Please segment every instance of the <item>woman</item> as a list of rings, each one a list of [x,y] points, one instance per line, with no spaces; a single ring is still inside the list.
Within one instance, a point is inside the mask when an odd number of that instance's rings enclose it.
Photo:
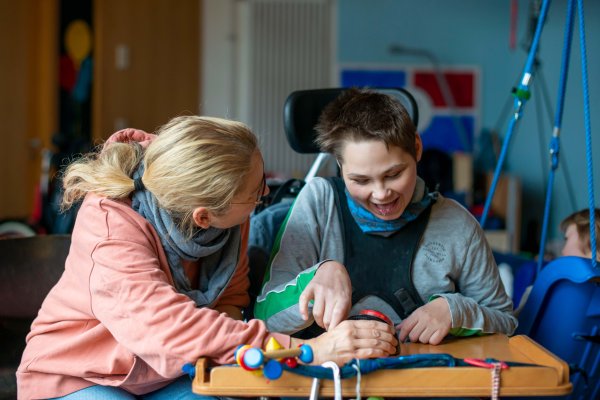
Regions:
[[[175,118],[160,129],[157,136],[129,128],[115,133],[100,151],[70,165],[65,173],[63,206],[67,208],[83,199],[72,235],[72,243],[61,279],[47,296],[32,327],[17,375],[19,398],[63,398],[67,399],[114,398],[120,399],[199,398],[191,392],[190,379],[183,376],[182,366],[206,356],[218,363],[232,363],[235,348],[243,343],[261,347],[273,336],[286,348],[301,343],[285,335],[269,333],[261,320],[243,321],[241,311],[248,303],[247,254],[248,216],[267,191],[262,157],[254,134],[242,123],[214,118],[190,116]],[[391,331],[383,324],[366,324],[350,324],[306,343],[313,347],[316,363],[330,359],[342,364],[354,357],[390,355],[396,342]]]

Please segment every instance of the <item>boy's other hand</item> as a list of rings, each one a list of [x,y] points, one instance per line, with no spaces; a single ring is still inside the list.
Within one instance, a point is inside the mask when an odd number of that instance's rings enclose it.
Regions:
[[[309,315],[308,307],[310,301],[313,300],[313,304],[312,313],[315,321],[318,325],[326,330],[331,330],[347,318],[352,305],[351,299],[352,289],[350,278],[344,265],[336,261],[328,261],[320,265],[313,278],[301,295],[299,299],[299,308],[303,319],[308,321]]]
[[[398,339],[403,343],[408,337],[411,342],[418,342],[436,345],[442,341],[448,333],[451,327],[451,318],[449,304],[443,297],[438,297],[432,301],[418,308],[408,317],[395,327],[400,330]]]

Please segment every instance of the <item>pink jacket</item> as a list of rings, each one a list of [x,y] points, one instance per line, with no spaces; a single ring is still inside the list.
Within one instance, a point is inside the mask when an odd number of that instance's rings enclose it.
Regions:
[[[63,276],[47,296],[32,327],[17,375],[19,399],[32,399],[62,396],[95,384],[121,387],[135,394],[143,394],[159,389],[183,374],[181,369],[184,364],[194,362],[200,357],[208,357],[219,363],[233,363],[233,352],[238,345],[264,346],[271,335],[287,348],[290,344],[289,336],[268,333],[263,321],[255,320],[245,323],[208,308],[197,308],[191,299],[175,290],[167,259],[155,229],[131,208],[129,201],[116,201],[88,194],[79,211]],[[245,306],[248,302],[248,262],[246,254],[249,223],[243,225],[241,256],[236,272],[216,305]]]

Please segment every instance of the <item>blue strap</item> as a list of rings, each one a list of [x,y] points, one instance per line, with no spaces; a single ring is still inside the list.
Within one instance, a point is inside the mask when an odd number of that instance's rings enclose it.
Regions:
[[[342,379],[351,378],[357,375],[357,370],[352,366],[357,366],[360,370],[361,374],[367,374],[374,371],[384,369],[403,369],[418,368],[441,367],[473,367],[473,365],[466,362],[462,359],[456,358],[449,354],[416,354],[403,356],[384,358],[353,360],[349,362],[340,368],[340,376]],[[293,368],[282,363],[283,370],[304,376],[321,379],[333,380],[333,371],[329,368],[318,366],[298,365]],[[529,364],[514,362],[503,362],[509,366],[534,366],[534,364]],[[490,363],[499,362],[498,360],[489,358],[484,361]]]

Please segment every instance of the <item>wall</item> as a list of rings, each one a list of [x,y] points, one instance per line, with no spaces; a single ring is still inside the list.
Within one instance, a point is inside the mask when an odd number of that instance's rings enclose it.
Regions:
[[[502,120],[500,132],[503,139],[511,113],[504,114],[502,109],[510,97],[510,90],[521,78],[527,55],[521,47],[511,52],[509,47],[510,1],[454,0],[450,1],[432,0],[340,0],[338,12],[339,29],[338,61],[342,63],[419,63],[424,61],[400,57],[388,51],[390,45],[396,44],[425,49],[433,53],[442,64],[473,64],[481,66],[481,127],[492,128]],[[550,236],[559,238],[558,223],[575,208],[588,207],[583,109],[578,24],[576,24],[573,38],[571,67],[567,90],[561,137],[561,163],[555,179]],[[523,183],[523,231],[531,219],[542,219],[549,158],[548,149],[552,119],[547,116],[540,99],[533,98],[526,104],[523,117],[513,135],[505,165],[507,172],[518,175]],[[540,42],[539,58],[542,72],[533,83],[532,90],[535,97],[545,81],[551,101],[551,108],[555,108],[567,0],[552,1]],[[600,1],[585,1],[585,22],[587,46],[590,105],[593,129],[599,115],[600,71]],[[529,1],[518,1],[518,44],[527,38]],[[569,200],[565,175],[565,161],[567,165],[576,201],[573,207]],[[594,185],[597,190],[600,177],[600,159],[596,158],[594,166]],[[538,115],[545,122],[541,129],[545,144],[541,146],[538,134]],[[594,140],[592,152],[600,154],[600,140]]]
[[[202,112],[209,115],[222,116],[239,120],[249,125],[257,135],[262,149],[268,178],[304,177],[315,159],[316,154],[298,154],[290,148],[284,133],[283,108],[286,98],[295,90],[329,87],[334,83],[332,72],[336,53],[334,35],[336,28],[334,17],[336,13],[335,0],[262,0],[242,1],[206,0],[203,7],[205,18],[203,25],[204,33],[203,51],[206,62],[203,75],[204,85]]]
[[[235,109],[235,79],[236,53],[236,38],[234,26],[235,22],[235,3],[231,0],[203,0],[202,5],[202,11],[203,19],[201,24],[202,34],[202,51],[203,55],[202,78],[202,89],[200,109],[202,114],[225,118],[235,118],[238,114]]]
[[[403,57],[389,53],[390,44],[401,45],[428,50],[434,54],[442,64],[476,65],[481,67],[481,127],[490,129],[497,127],[502,139],[511,115],[511,89],[521,77],[527,56],[522,44],[528,40],[530,1],[518,0],[517,49],[509,49],[510,1],[450,0],[338,0],[337,61],[341,63],[379,63],[390,64],[423,63],[422,59]],[[551,5],[540,43],[539,59],[542,73],[537,76],[532,86],[533,98],[526,104],[524,114],[512,139],[504,166],[506,171],[520,177],[523,190],[523,231],[521,236],[525,238],[528,221],[542,218],[549,160],[548,146],[553,118],[547,115],[539,94],[544,82],[549,94],[551,109],[555,108],[565,18],[566,0],[555,0]],[[556,238],[561,236],[557,229],[558,222],[573,210],[588,206],[579,39],[577,23],[573,39],[572,59],[561,136],[561,162],[555,178],[550,236]],[[234,69],[239,66],[235,54],[235,17],[232,0],[204,0],[204,40],[203,113],[236,118]],[[593,125],[598,115],[600,86],[597,75],[600,68],[600,2],[587,0],[585,4],[590,102]],[[570,203],[565,176],[566,169],[569,173],[575,204]],[[595,188],[600,178],[600,159],[594,165]],[[593,144],[593,153],[600,153],[600,143],[597,139]],[[544,121],[539,130],[538,116]]]

